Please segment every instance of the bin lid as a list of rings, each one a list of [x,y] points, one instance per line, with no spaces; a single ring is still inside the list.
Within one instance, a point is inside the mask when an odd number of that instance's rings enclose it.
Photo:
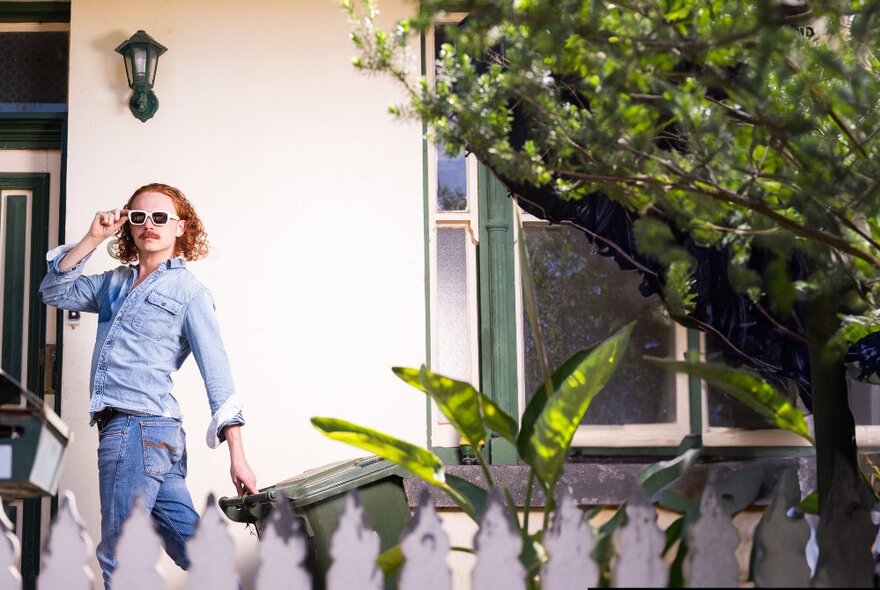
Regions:
[[[375,455],[333,463],[306,471],[287,480],[277,483],[274,487],[277,493],[283,494],[294,508],[304,507],[332,496],[344,494],[353,489],[390,477],[403,477],[408,473],[404,469]]]

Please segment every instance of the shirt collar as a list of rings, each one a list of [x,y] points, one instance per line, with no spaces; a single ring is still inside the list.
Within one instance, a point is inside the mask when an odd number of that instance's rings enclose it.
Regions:
[[[171,258],[166,261],[160,265],[160,268],[170,269],[179,268],[186,268],[186,261],[181,258]],[[128,265],[132,270],[136,270],[139,266],[135,264]]]

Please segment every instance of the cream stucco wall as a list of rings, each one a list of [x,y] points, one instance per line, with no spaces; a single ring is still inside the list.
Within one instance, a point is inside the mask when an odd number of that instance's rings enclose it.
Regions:
[[[245,447],[261,486],[267,486],[311,468],[366,453],[322,437],[308,422],[313,415],[341,417],[380,429],[420,444],[425,444],[425,401],[391,374],[393,365],[417,366],[425,361],[425,298],[421,128],[416,124],[393,121],[385,109],[400,97],[393,84],[354,71],[346,16],[335,0],[184,1],[72,0],[66,226],[67,241],[79,240],[97,210],[121,206],[136,187],[156,180],[180,187],[195,204],[207,227],[213,250],[208,258],[189,267],[212,290],[237,386],[246,404]],[[88,374],[95,327],[94,317],[84,317],[78,329],[64,328],[63,417],[74,429],[60,488],[73,490],[93,541],[99,539],[94,429],[87,428]],[[210,451],[203,442],[210,415],[197,367],[191,359],[174,378],[189,439],[189,482],[198,509],[204,508],[208,494],[231,495],[226,448]],[[140,28],[169,48],[160,60],[155,91],[161,104],[155,117],[143,124],[130,114],[122,59],[113,49]],[[248,588],[257,539],[241,525],[231,525],[238,546],[237,559]],[[412,8],[405,2],[382,0],[383,18],[396,19]],[[102,249],[90,260],[87,272],[101,272],[115,263]],[[181,578],[167,559],[162,565],[181,586]]]

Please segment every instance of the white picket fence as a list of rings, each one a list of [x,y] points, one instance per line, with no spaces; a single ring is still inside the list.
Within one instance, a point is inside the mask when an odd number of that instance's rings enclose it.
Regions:
[[[782,484],[755,531],[756,557],[755,586],[809,587],[811,575],[804,549],[811,530],[805,519],[789,515]],[[685,532],[689,550],[684,569],[688,587],[739,587],[740,569],[734,554],[740,541],[739,533],[711,487],[707,487],[701,501],[700,518]],[[599,569],[590,557],[596,541],[591,528],[569,494],[563,494],[544,542],[547,555],[540,574],[542,590],[578,590],[598,586]],[[651,503],[635,501],[626,506],[627,521],[612,536],[616,555],[611,572],[614,587],[666,587],[669,575],[668,561],[662,557],[666,535],[657,525],[657,514]],[[331,564],[326,577],[326,590],[381,590],[384,577],[375,562],[380,550],[379,536],[369,527],[355,490],[345,497],[345,507],[330,545]],[[100,586],[87,564],[94,548],[78,514],[73,495],[67,491],[62,500],[42,556],[38,590],[93,590]],[[523,545],[498,494],[491,495],[474,540],[476,559],[471,578],[474,590],[525,590],[525,572],[518,558]],[[299,521],[281,501],[263,524],[258,553],[255,590],[311,590],[311,577],[305,565],[307,541]],[[450,543],[428,494],[424,494],[400,543],[405,562],[399,572],[398,590],[451,590],[453,577],[447,562]],[[186,574],[187,590],[239,590],[232,538],[227,529],[232,525],[209,495],[197,532],[188,545],[191,567]],[[143,504],[139,501],[123,529],[118,548],[118,568],[112,579],[114,590],[161,590],[165,583],[156,567],[162,548]],[[0,590],[21,590],[18,568],[19,544],[0,510]]]

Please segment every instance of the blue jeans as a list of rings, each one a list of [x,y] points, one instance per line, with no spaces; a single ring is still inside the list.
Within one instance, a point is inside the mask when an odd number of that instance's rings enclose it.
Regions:
[[[184,570],[189,566],[185,545],[195,532],[199,517],[185,483],[186,469],[185,433],[179,420],[171,418],[131,415],[116,412],[99,433],[98,462],[101,511],[101,540],[97,547],[96,554],[102,570],[105,588],[110,590],[110,579],[116,567],[114,552],[124,523],[131,511],[136,495],[142,498],[170,557]]]

